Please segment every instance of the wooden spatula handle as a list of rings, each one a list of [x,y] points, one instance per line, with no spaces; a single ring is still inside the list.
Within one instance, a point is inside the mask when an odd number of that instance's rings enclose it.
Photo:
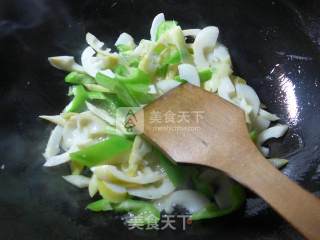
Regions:
[[[264,157],[259,154],[249,154],[243,158],[252,158],[246,162],[246,159],[238,159],[244,163],[243,167],[247,169],[243,171],[243,175],[239,174],[240,169],[233,169],[239,173],[230,175],[239,176],[237,180],[251,189],[264,199],[281,215],[308,239],[315,240],[320,240],[320,200],[303,189],[284,175],[267,161]],[[255,159],[252,161],[253,156]]]

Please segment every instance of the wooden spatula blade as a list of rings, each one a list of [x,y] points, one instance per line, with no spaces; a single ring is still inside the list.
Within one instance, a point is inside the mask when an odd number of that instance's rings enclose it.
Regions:
[[[251,189],[264,199],[280,214],[308,239],[320,239],[320,201],[284,176],[269,163],[260,153],[249,137],[244,114],[238,107],[210,93],[189,84],[184,84],[161,97],[136,114],[137,122],[136,128],[142,132],[144,136],[156,145],[173,160],[178,162],[199,164],[215,168],[223,171],[236,180]]]
[[[139,130],[144,132],[145,137],[161,148],[165,152],[173,159],[178,162],[185,163],[196,163],[206,165],[209,160],[211,166],[215,159],[221,160],[225,159],[224,155],[229,154],[233,147],[244,152],[248,151],[247,147],[243,143],[248,141],[248,131],[245,122],[245,116],[243,111],[237,107],[223,99],[211,93],[189,84],[185,84],[171,91],[144,108],[143,113],[144,126],[140,126]],[[217,161],[217,168],[221,168],[221,161]],[[137,113],[138,122],[142,115]],[[167,119],[170,114],[172,119]],[[154,119],[157,115],[158,119]]]

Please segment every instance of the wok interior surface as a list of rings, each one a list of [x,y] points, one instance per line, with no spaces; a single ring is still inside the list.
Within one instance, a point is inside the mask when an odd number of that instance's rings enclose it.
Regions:
[[[65,73],[48,66],[47,57],[57,55],[74,55],[78,57],[85,44],[85,32],[91,32],[111,47],[121,32],[129,32],[137,41],[142,38],[149,38],[149,30],[152,19],[158,12],[164,12],[167,18],[177,20],[183,28],[199,28],[210,25],[217,25],[220,30],[220,41],[229,48],[232,58],[235,72],[247,80],[250,85],[256,89],[259,96],[271,112],[278,114],[284,123],[291,127],[284,139],[270,142],[272,156],[289,158],[289,164],[283,169],[284,173],[310,191],[319,195],[320,183],[320,147],[320,110],[320,54],[320,5],[318,1],[264,1],[252,0],[248,1],[226,0],[175,1],[171,0],[151,1],[128,0],[124,1],[95,1],[3,0],[0,4],[0,64],[1,68],[0,135],[0,239],[195,239],[303,239],[262,201],[250,192],[246,205],[234,214],[221,218],[192,223],[183,230],[178,225],[176,230],[169,229],[154,231],[128,230],[119,217],[111,213],[92,213],[83,209],[90,201],[87,191],[78,190],[64,181],[61,176],[67,174],[68,170],[66,166],[49,169],[41,167],[44,162],[42,153],[52,126],[38,119],[39,114],[58,114],[68,101],[66,85],[63,80]]]

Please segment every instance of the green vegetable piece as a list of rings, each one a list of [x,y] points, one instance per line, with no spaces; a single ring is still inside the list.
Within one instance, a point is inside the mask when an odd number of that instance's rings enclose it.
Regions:
[[[116,212],[130,212],[134,214],[134,215],[128,222],[133,225],[140,226],[141,226],[154,223],[158,223],[160,219],[160,213],[158,209],[154,207],[152,203],[144,201],[129,199],[116,204],[114,204],[113,207]]]
[[[116,112],[119,107],[123,107],[125,106],[123,102],[118,98],[116,94],[106,94],[104,99],[101,101],[99,101],[97,105],[102,108],[104,109],[114,116],[116,115]]]
[[[92,167],[105,162],[112,163],[116,158],[130,150],[132,146],[132,142],[123,137],[117,136],[111,136],[111,137],[96,144],[90,146],[79,151],[70,154],[71,161],[75,161],[88,167]]]
[[[91,100],[95,100],[99,99],[97,100],[102,100],[106,99],[106,97],[103,93],[99,92],[91,91],[86,94],[88,94],[88,98]]]
[[[208,69],[205,69],[198,71],[199,77],[201,82],[204,82],[211,79],[212,75],[212,70],[210,68],[206,68]]]
[[[116,80],[113,78],[111,78],[99,72],[98,72],[95,79],[96,79],[97,83],[109,89],[113,92],[114,89],[116,84]]]
[[[121,202],[113,206],[115,211],[118,212],[130,212],[128,211],[136,212],[142,209],[146,206],[150,204],[150,203],[144,201],[129,199],[126,200]]]
[[[165,157],[159,150],[155,149],[153,149],[153,151],[157,157],[158,157],[160,162],[160,166],[164,169],[170,180],[176,187],[181,185],[186,182],[188,175],[186,171],[180,166],[178,165],[174,162]]]
[[[153,100],[152,96],[148,93],[149,87],[148,87],[151,82],[150,77],[146,73],[141,70],[137,68],[129,68],[129,74],[124,76],[118,75],[116,76],[117,82],[115,89],[115,91],[120,100],[127,106],[131,106],[135,107],[141,105],[139,104],[144,104],[148,103]]]
[[[123,76],[127,74],[128,74],[128,72],[127,68],[123,65],[119,65],[121,64],[117,65],[117,66],[114,71],[115,71],[116,74]]]
[[[119,81],[115,87],[115,92],[120,100],[126,105],[124,106],[131,107],[137,107],[139,106],[139,102],[132,96],[130,91],[126,86],[124,83],[120,82]]]
[[[161,23],[158,27],[156,35],[156,40],[158,40],[162,34],[163,34],[172,28],[176,26],[177,26],[177,22],[175,21],[165,21]]]
[[[93,83],[95,82],[93,78],[90,76],[86,74],[77,72],[71,72],[65,77],[65,81],[66,83],[75,84],[88,84]]]
[[[153,50],[158,56],[163,50],[165,50],[166,46],[164,44],[158,43]]]
[[[129,66],[132,67],[138,68],[139,64],[139,60],[136,58],[135,58],[130,61],[129,62]]]
[[[178,50],[175,49],[175,50],[171,52],[169,57],[164,61],[164,64],[177,64],[181,63],[182,59],[180,54]]]
[[[78,85],[73,88],[73,93],[74,97],[72,101],[70,102],[66,108],[66,111],[69,112],[80,112],[84,109],[86,100],[87,100],[88,96],[87,92],[86,91],[82,85]]]
[[[218,208],[214,203],[210,203],[208,206],[201,210],[192,214],[191,217],[192,220],[197,220],[213,218],[223,216],[229,214],[234,211],[241,207],[245,200],[245,194],[244,190],[239,184],[235,183],[234,184],[230,189],[231,193],[231,203],[232,203],[231,207],[223,209]]]
[[[182,83],[186,83],[187,81],[183,79],[181,79],[179,75],[178,75],[174,77],[174,81],[175,80]]]
[[[86,209],[88,209],[95,212],[105,211],[109,211],[112,210],[112,206],[111,206],[110,202],[105,199],[102,199],[91,203],[87,205]]]
[[[125,52],[132,50],[132,47],[128,45],[122,44],[118,44],[116,47],[120,53]]]
[[[165,77],[168,71],[168,64],[164,64],[166,65],[163,65],[156,70],[156,74],[161,77]]]
[[[249,134],[252,141],[255,142],[256,142],[257,138],[257,134],[258,135],[256,130],[252,130]]]
[[[150,84],[151,82],[151,80],[148,74],[138,68],[136,68],[130,67],[132,68],[128,68],[128,73],[124,75],[119,75],[119,73],[116,77],[117,80],[122,82],[127,83],[134,84],[132,83],[146,84]]]
[[[192,214],[191,217],[192,220],[196,220],[207,219],[216,217],[220,216],[222,215],[220,215],[222,211],[213,203],[210,203],[208,206],[199,211]]]

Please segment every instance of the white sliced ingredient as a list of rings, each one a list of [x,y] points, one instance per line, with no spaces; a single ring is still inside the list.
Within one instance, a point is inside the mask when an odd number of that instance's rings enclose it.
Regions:
[[[252,106],[249,105],[243,97],[237,104],[245,113],[246,115],[245,114],[246,118],[246,122],[250,124],[251,123],[250,114],[251,114],[253,109]]]
[[[200,87],[200,80],[197,69],[192,65],[190,64],[180,64],[178,67],[179,74],[181,79],[185,80],[191,84],[195,85],[196,86]]]
[[[86,84],[82,84],[90,91],[93,91],[106,93],[110,93],[111,91],[108,89],[102,86],[97,84],[93,84],[85,83]]]
[[[260,108],[259,115],[260,116],[270,121],[276,121],[280,119],[277,115],[273,114],[270,113],[265,110]]]
[[[158,199],[169,194],[175,190],[175,188],[171,181],[167,178],[163,179],[161,184],[158,187],[154,186],[148,186],[139,188],[135,188],[129,189],[127,190],[129,194],[133,196],[138,197],[145,199]]]
[[[63,179],[75,186],[79,188],[84,188],[88,187],[90,180],[90,178],[80,175],[66,175],[68,176],[63,176]]]
[[[43,166],[46,167],[52,167],[60,165],[70,161],[70,153],[74,152],[78,150],[76,147],[73,147],[68,151],[59,155],[53,156],[48,158],[44,164]]]
[[[156,85],[149,85],[149,88],[148,93],[151,94],[157,94],[157,90],[155,86]]]
[[[197,35],[193,44],[194,60],[195,65],[199,68],[207,68],[209,67],[209,63],[207,57],[208,52],[212,51],[216,44],[219,33],[219,29],[218,28],[213,26],[209,26],[202,29]]]
[[[110,53],[111,49],[107,48],[104,50],[102,49],[104,45],[104,43],[102,42],[92,34],[88,32],[86,35],[86,40],[89,46],[97,52],[104,55],[108,55]]]
[[[256,118],[254,123],[253,124],[253,128],[257,130],[257,132],[260,132],[266,129],[270,126],[271,121],[265,118],[260,115],[259,114]]]
[[[149,52],[150,52],[153,47],[154,47],[155,43],[149,40],[142,39],[139,44],[134,50],[134,55],[138,57],[142,57],[143,56]]]
[[[166,80],[162,80],[157,83],[156,84],[157,88],[163,93],[165,93],[178,86],[182,83],[175,80],[166,79],[168,80]]]
[[[106,76],[111,78],[115,78],[115,75],[112,70],[108,69],[100,71],[99,70],[100,73]]]
[[[154,202],[155,207],[160,210],[160,211],[165,210],[165,212],[169,214],[173,212],[174,208],[174,207],[179,206],[184,208],[191,214],[200,210],[207,206],[210,202],[204,195],[193,190],[178,190],[165,197]]]
[[[88,110],[105,121],[111,125],[115,126],[115,121],[116,121],[114,117],[106,111],[100,108],[99,108],[88,102],[86,102],[86,107],[87,105]]]
[[[53,116],[45,115],[40,115],[39,118],[41,118],[53,123],[55,123],[55,124],[63,126],[65,123],[65,119],[60,115],[51,115]]]
[[[128,162],[129,166],[127,171],[129,176],[135,176],[139,167],[139,166],[146,154],[148,154],[152,150],[149,144],[143,140],[140,136],[136,136],[134,140],[132,148],[130,154]]]
[[[238,96],[244,98],[252,107],[254,116],[257,116],[258,113],[260,108],[260,101],[258,96],[253,88],[245,84],[241,84],[237,83],[236,85],[235,83],[236,92]]]
[[[91,76],[95,78],[97,73],[98,72],[106,68],[107,61],[106,58],[98,57],[94,57],[94,56],[96,53],[92,47],[88,47],[82,52],[81,59],[82,65],[85,72]]]
[[[270,151],[269,148],[265,147],[259,147],[260,150],[263,155],[263,156],[267,157],[268,156]]]
[[[282,167],[288,163],[288,160],[287,159],[275,158],[271,158],[267,160],[271,163],[271,164],[277,168],[281,168]]]
[[[136,45],[135,45],[133,37],[127,33],[123,32],[125,33],[121,33],[114,45],[116,46],[120,45],[124,45],[128,46],[132,49],[135,48]]]
[[[61,126],[56,126],[51,132],[47,145],[45,151],[44,156],[47,160],[50,157],[57,155],[60,151],[60,145],[62,137],[63,129]]]
[[[76,63],[74,57],[70,56],[55,56],[53,57],[49,57],[48,60],[51,65],[56,68],[62,70],[70,72],[75,71],[80,72],[84,72],[84,70],[82,66]]]
[[[217,44],[211,53],[208,54],[208,59],[210,63],[216,62],[219,61],[224,62],[228,62],[232,59],[230,59],[230,55],[227,48],[223,45],[221,44]]]
[[[163,13],[158,13],[160,14],[156,15],[152,22],[151,28],[150,31],[151,41],[156,41],[156,36],[158,28],[159,27],[161,23],[165,21],[165,17]]]
[[[265,130],[258,135],[257,140],[257,144],[261,145],[262,144],[266,141],[273,138],[279,138],[283,136],[287,131],[289,126],[285,125],[278,124]]]
[[[235,88],[232,82],[229,77],[224,77],[223,79],[222,77],[220,84],[218,88],[218,95],[228,101],[231,101],[231,97],[235,94]]]
[[[105,122],[95,115],[89,111],[87,111],[79,114],[75,114],[67,120],[63,130],[63,136],[61,145],[64,150],[68,150],[71,146],[75,145],[81,147],[87,146],[96,142],[96,140],[106,137],[106,127],[109,126]]]
[[[98,191],[98,181],[97,177],[93,174],[89,182],[88,189],[90,197],[93,197]]]
[[[107,181],[114,182],[120,181],[128,183],[145,184],[153,183],[163,179],[163,175],[159,172],[155,172],[148,170],[147,171],[147,167],[144,168],[144,172],[138,172],[136,176],[132,177],[127,175],[112,165],[104,165],[100,166],[92,167],[91,170],[98,178],[99,179]]]

